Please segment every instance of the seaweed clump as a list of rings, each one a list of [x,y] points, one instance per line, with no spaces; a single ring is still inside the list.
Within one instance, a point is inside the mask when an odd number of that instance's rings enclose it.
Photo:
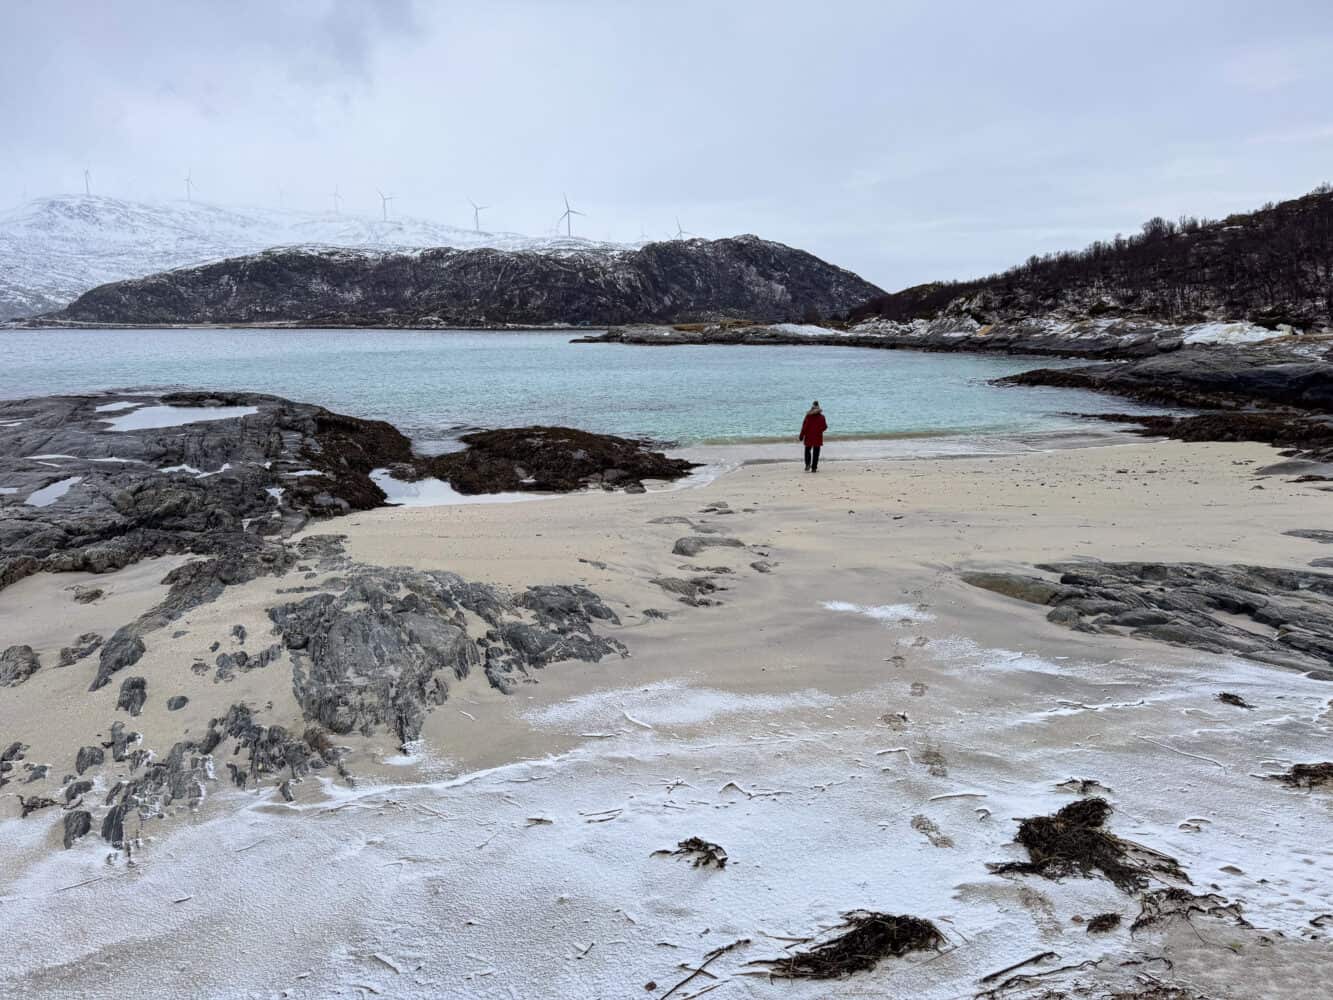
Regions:
[[[1278,780],[1291,787],[1311,789],[1333,783],[1333,762],[1326,762],[1294,765],[1287,771],[1273,776],[1273,780]]]
[[[1095,916],[1088,921],[1086,929],[1088,933],[1107,933],[1120,926],[1122,919],[1120,914],[1113,912],[1107,912]]]
[[[883,958],[900,957],[908,952],[940,948],[946,939],[931,921],[907,915],[894,915],[858,909],[842,914],[843,923],[833,936],[804,950],[779,958],[750,963],[766,967],[771,976],[788,979],[837,979],[857,972],[872,970]]]
[[[1116,836],[1102,828],[1113,809],[1104,799],[1093,797],[1070,803],[1051,815],[1025,818],[1020,821],[1016,842],[1027,850],[1029,861],[990,863],[989,870],[1001,874],[1033,874],[1053,879],[1073,875],[1088,877],[1098,871],[1123,891],[1131,892],[1144,888],[1150,874],[1162,874],[1188,882],[1188,878],[1172,858]]]
[[[727,852],[719,845],[694,836],[679,842],[675,850],[660,850],[653,852],[654,856],[663,855],[691,857],[693,867],[702,867],[715,866],[720,869],[725,868],[728,860]]]

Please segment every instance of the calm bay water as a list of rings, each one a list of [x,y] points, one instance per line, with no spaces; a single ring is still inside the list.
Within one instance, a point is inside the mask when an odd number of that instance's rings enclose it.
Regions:
[[[319,404],[353,415],[386,419],[421,440],[439,439],[449,428],[545,423],[691,443],[793,438],[812,398],[822,401],[833,436],[914,436],[1052,431],[1081,426],[1067,411],[1128,410],[1131,405],[1075,390],[996,388],[988,380],[1033,367],[1059,365],[1059,361],[829,347],[704,347],[654,348],[617,345],[570,345],[571,333],[437,331],[84,330],[76,331],[0,331],[0,398],[120,388],[174,386],[263,391]]]

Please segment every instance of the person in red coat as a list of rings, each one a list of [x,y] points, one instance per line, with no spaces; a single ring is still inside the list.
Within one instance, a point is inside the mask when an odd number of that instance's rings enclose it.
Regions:
[[[822,413],[819,402],[815,400],[804,418],[798,438],[804,445],[805,471],[810,472],[817,472],[824,431],[827,429],[827,422]]]

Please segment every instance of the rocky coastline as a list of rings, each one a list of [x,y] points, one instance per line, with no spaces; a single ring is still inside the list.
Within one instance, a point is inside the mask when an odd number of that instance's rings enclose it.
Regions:
[[[340,415],[322,407],[258,393],[183,391],[166,393],[116,393],[0,401],[0,589],[37,571],[109,572],[153,556],[187,553],[249,563],[271,554],[272,542],[292,535],[311,521],[384,506],[390,501],[371,473],[390,468],[409,481],[433,476],[454,483],[457,493],[473,494],[502,491],[563,492],[589,488],[643,490],[643,479],[673,480],[689,473],[692,463],[667,458],[645,442],[558,428],[507,429],[466,435],[462,451],[433,457],[415,455],[409,439],[388,423]]]

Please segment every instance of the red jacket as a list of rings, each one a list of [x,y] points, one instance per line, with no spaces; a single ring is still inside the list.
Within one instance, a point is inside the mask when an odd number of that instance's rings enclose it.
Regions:
[[[807,447],[822,447],[824,432],[827,428],[827,423],[822,413],[808,413],[804,418],[799,436],[799,440],[803,441]]]

